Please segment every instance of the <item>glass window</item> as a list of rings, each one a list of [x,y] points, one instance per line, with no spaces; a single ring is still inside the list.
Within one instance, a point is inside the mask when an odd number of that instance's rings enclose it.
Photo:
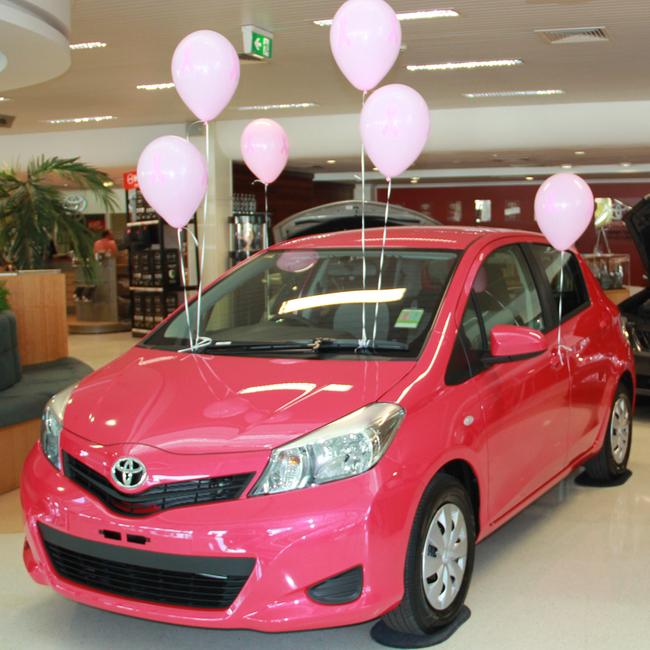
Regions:
[[[550,284],[555,306],[559,314],[560,296],[562,300],[562,322],[581,308],[589,304],[589,299],[584,280],[578,261],[572,253],[568,252],[560,253],[550,246],[542,244],[531,244],[530,248],[537,262],[544,272]]]
[[[474,201],[475,207],[475,219],[476,223],[488,223],[492,221],[492,200],[484,200],[478,199]]]
[[[489,255],[480,270],[474,283],[475,300],[483,322],[488,340],[490,332],[495,325],[515,325],[528,327],[543,331],[545,327],[540,298],[531,271],[521,249],[517,246],[507,246],[496,251]]]
[[[362,337],[362,317],[365,309],[367,338],[391,344],[396,356],[417,356],[426,339],[449,281],[458,256],[456,251],[386,249],[381,278],[381,291],[377,291],[380,268],[380,250],[372,249],[366,251],[366,288],[362,282],[362,255],[358,250],[294,250],[270,251],[236,269],[228,276],[205,292],[201,304],[201,334],[215,342],[269,344],[301,342],[323,339],[358,342]],[[186,315],[184,311],[145,340],[143,344],[170,349],[188,348]],[[195,329],[197,302],[190,307],[191,324]],[[239,345],[240,354],[255,354]]]

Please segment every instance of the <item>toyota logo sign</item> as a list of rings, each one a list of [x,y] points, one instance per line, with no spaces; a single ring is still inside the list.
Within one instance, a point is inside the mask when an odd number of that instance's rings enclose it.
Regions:
[[[132,457],[127,457],[117,460],[112,469],[112,476],[116,484],[121,487],[127,489],[134,489],[143,484],[147,476],[145,465],[137,459]]]

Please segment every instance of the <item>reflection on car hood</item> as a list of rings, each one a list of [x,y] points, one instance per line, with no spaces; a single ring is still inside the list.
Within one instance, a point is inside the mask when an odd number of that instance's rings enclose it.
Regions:
[[[110,364],[87,377],[74,392],[64,417],[64,427],[73,433],[97,444],[144,444],[182,454],[218,453],[270,449],[290,441],[378,399],[414,366],[414,361],[332,360],[294,358],[256,358],[237,356],[208,356],[135,348]]]

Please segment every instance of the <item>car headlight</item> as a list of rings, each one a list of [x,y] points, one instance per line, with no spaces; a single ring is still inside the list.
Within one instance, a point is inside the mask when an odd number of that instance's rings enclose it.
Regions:
[[[625,315],[621,315],[623,314],[619,315],[619,322],[622,332],[626,339],[630,340],[629,329],[629,322]]]
[[[61,469],[60,456],[60,438],[65,410],[70,401],[71,394],[78,384],[74,384],[56,394],[47,402],[42,416],[41,429],[41,446],[44,454],[48,459],[57,469]]]
[[[330,482],[358,475],[372,468],[386,452],[405,414],[404,410],[397,405],[388,403],[375,403],[362,408],[295,441],[277,448],[273,451],[267,467],[251,492],[252,496],[290,491]]]

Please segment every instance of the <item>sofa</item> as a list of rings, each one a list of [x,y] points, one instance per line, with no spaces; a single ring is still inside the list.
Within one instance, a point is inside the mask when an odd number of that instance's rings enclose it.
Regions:
[[[76,359],[68,357],[49,362],[30,365],[22,367],[19,359],[16,320],[12,311],[1,311],[0,316],[0,494],[15,489],[18,485],[23,463],[27,455],[39,436],[41,414],[46,403],[50,397],[67,386],[80,380],[93,370],[88,365]]]

